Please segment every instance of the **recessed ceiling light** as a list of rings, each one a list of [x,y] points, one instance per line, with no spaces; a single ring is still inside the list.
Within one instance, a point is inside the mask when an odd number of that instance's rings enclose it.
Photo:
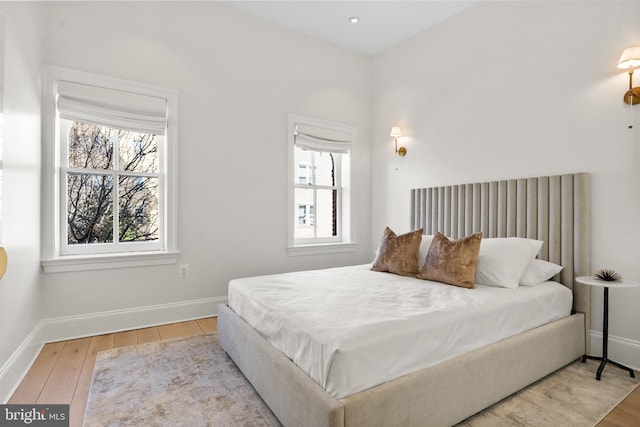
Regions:
[[[359,18],[355,16],[351,17],[349,19],[350,24],[351,23],[357,23],[359,22]]]

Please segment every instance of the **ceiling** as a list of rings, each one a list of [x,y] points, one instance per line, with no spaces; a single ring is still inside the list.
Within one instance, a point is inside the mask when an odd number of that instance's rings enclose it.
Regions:
[[[306,0],[290,1],[246,1],[236,0],[222,2],[230,6],[262,18],[321,39],[365,55],[372,55],[439,22],[444,20],[480,0],[435,0],[407,1],[403,0],[389,1],[310,1]],[[354,24],[349,21],[349,17],[359,17],[359,22]]]

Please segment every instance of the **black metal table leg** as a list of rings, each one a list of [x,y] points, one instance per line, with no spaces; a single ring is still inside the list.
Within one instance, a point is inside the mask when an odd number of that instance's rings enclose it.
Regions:
[[[608,294],[609,288],[604,286],[604,296],[603,319],[603,349],[601,357],[584,355],[581,362],[585,363],[587,359],[594,360],[600,360],[601,362],[597,370],[596,379],[600,382],[602,373],[607,363],[609,363],[621,369],[628,371],[631,377],[635,379],[635,373],[632,369],[614,361],[608,359]]]

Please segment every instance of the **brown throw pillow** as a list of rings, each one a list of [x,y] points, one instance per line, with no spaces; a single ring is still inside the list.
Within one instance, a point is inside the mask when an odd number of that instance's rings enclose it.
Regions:
[[[417,256],[422,237],[423,229],[416,230],[402,235],[398,235],[386,226],[378,250],[378,254],[370,270],[385,272],[389,272],[406,276],[415,276],[418,272],[418,265]]]
[[[456,240],[451,240],[442,234],[438,232],[434,237],[426,257],[422,270],[417,277],[423,279],[436,281],[467,288],[475,288],[474,282],[478,256],[482,237],[482,233],[478,233]]]

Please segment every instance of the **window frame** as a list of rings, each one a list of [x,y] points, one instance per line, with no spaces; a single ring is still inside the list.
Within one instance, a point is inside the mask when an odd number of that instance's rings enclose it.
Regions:
[[[43,119],[42,190],[42,246],[41,263],[45,273],[168,264],[175,264],[179,255],[177,244],[177,142],[178,133],[177,122],[178,93],[174,90],[116,78],[53,66],[45,65],[44,71]],[[57,110],[56,106],[57,84],[60,80],[104,88],[163,98],[167,104],[167,123],[164,143],[159,145],[159,172],[162,177],[159,182],[159,197],[164,199],[160,215],[160,238],[157,245],[138,245],[134,242],[122,243],[127,245],[132,244],[126,251],[122,250],[98,253],[93,253],[96,249],[71,253],[65,249],[67,239],[66,228],[66,205],[62,206],[62,192],[66,187],[66,176],[62,156],[67,155],[57,124]],[[118,200],[114,200],[114,209],[118,209]],[[105,174],[112,174],[114,170],[105,170]]]
[[[289,256],[312,255],[329,253],[354,252],[356,247],[351,231],[351,197],[352,191],[351,172],[357,138],[357,128],[346,124],[290,113],[288,117],[288,181],[287,228],[288,232],[287,249]],[[295,198],[295,189],[300,188],[312,188],[307,184],[298,184],[299,174],[296,158],[295,134],[298,125],[303,125],[321,128],[326,130],[347,133],[351,133],[351,145],[348,156],[340,155],[340,160],[336,164],[336,168],[340,168],[336,181],[337,193],[337,236],[333,237],[308,238],[296,239],[295,234],[295,228],[298,221],[298,205]],[[317,184],[316,188],[325,188],[325,186]],[[317,215],[317,209],[314,209],[314,215]]]

